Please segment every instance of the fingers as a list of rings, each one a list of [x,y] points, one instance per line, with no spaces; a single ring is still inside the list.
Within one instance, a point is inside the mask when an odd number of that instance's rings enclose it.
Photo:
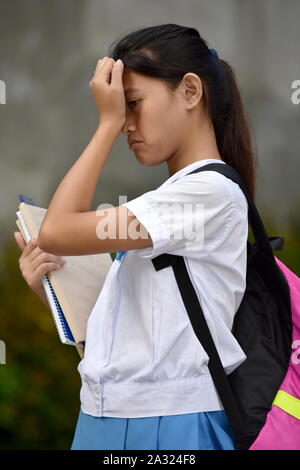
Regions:
[[[42,251],[38,246],[34,246],[34,240],[31,240],[31,251],[27,251],[27,257],[24,250],[19,260],[20,269],[25,280],[29,286],[35,291],[41,288],[42,284],[42,279],[45,274],[52,271],[57,270],[62,268],[66,262],[62,258],[52,254]]]
[[[15,230],[14,235],[15,239],[18,245],[21,250],[22,251],[23,251],[26,245],[26,243],[21,233],[22,232],[16,231]]]
[[[35,257],[31,262],[31,268],[34,273],[42,264],[50,264],[50,269],[52,265],[53,270],[57,267],[62,267],[66,262],[66,261],[62,259],[62,258],[52,254],[47,253],[42,251],[43,252],[38,253]]]
[[[107,83],[110,84],[111,84],[112,74],[112,72],[114,61],[112,58],[108,58],[108,59],[104,64],[100,71],[101,72],[104,74],[104,78]]]
[[[19,265],[22,272],[24,262],[27,263],[28,261],[28,259],[33,251],[34,250],[37,248],[40,250],[35,239],[31,239],[25,246],[19,259]]]
[[[30,288],[34,290],[35,291],[41,288],[42,284],[43,284],[42,280],[44,275],[49,273],[53,271],[57,271],[61,269],[62,265],[58,263],[51,261],[49,262],[40,264],[35,271],[31,271],[26,274],[23,274],[23,276]]]
[[[44,262],[38,266],[34,271],[31,265],[29,269],[22,271],[23,276],[30,288],[36,292],[42,287],[43,282],[42,280],[44,275],[53,271],[57,271],[62,268],[62,265],[53,261]]]
[[[103,73],[103,77],[108,84],[112,84],[118,80],[119,81],[122,76],[123,70],[123,63],[121,62],[116,61],[113,59],[109,57],[106,56],[102,59],[98,60],[95,71],[94,76],[95,78],[101,74],[99,73]]]
[[[98,61],[96,66],[95,73],[97,73],[102,69],[109,58],[110,57],[105,57],[99,60]]]
[[[105,68],[105,77],[107,80],[107,76],[112,67],[113,59],[106,56],[102,59],[98,60],[94,74],[94,75],[93,79],[97,78],[100,76],[100,72],[102,72]],[[107,70],[107,65],[110,64],[110,66]]]
[[[99,59],[101,60],[98,60],[95,70],[94,75],[98,74],[100,72],[101,68],[101,63],[103,68],[103,59]]]
[[[36,259],[39,255],[43,255],[43,258],[39,260],[44,262],[49,259],[51,260],[60,260],[60,258],[55,255],[45,252],[39,248],[38,244],[36,239],[31,239],[27,244],[24,249],[20,258],[19,259],[19,265],[22,272],[25,266],[30,266],[30,270],[32,270],[32,266],[34,262],[34,268],[36,268],[38,261]]]
[[[122,61],[115,61],[113,67],[111,80],[111,84],[117,86],[121,85],[123,87],[122,81],[122,77],[124,68],[124,65]]]
[[[41,251],[38,245],[37,240],[38,239],[31,239],[26,245],[24,249],[20,258],[21,262],[24,258],[26,258],[30,257],[31,253],[35,250],[37,251]]]

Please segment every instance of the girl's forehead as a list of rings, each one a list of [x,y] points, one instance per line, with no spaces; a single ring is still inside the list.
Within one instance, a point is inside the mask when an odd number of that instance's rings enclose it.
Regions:
[[[150,89],[158,85],[158,81],[151,77],[149,77],[142,75],[130,70],[125,70],[123,74],[123,85],[125,92],[136,91],[145,91]]]

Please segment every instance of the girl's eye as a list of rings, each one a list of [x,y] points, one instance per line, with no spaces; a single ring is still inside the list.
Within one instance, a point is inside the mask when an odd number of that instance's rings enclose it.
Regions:
[[[137,103],[139,101],[137,100],[133,101],[128,102],[128,106],[131,107],[133,103]]]

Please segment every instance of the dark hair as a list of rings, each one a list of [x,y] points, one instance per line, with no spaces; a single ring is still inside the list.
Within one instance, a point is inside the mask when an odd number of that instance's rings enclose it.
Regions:
[[[249,120],[244,110],[241,97],[232,67],[225,61],[212,55],[206,41],[200,35],[196,29],[175,24],[163,24],[136,30],[117,40],[109,47],[114,49],[108,55],[115,60],[122,59],[125,67],[138,73],[164,80],[171,91],[176,89],[184,75],[189,72],[195,73],[201,78],[203,86],[203,102],[213,125],[216,137],[217,145],[223,161],[235,168],[244,180],[253,199],[255,199],[255,156],[253,152]]]

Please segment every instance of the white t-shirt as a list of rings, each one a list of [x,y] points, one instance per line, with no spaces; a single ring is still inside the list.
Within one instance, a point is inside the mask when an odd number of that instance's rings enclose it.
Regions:
[[[153,241],[153,247],[126,251],[120,260],[115,259],[109,271],[101,292],[88,320],[85,354],[78,366],[82,381],[80,396],[82,411],[93,416],[130,417],[141,417],[191,413],[224,409],[217,393],[208,368],[208,356],[201,345],[192,327],[176,282],[172,266],[156,271],[151,260],[160,254],[169,253],[183,256],[190,276],[226,373],[230,373],[246,359],[246,355],[231,332],[234,316],[242,300],[246,286],[247,240],[248,236],[248,207],[246,198],[238,185],[219,173],[208,171],[187,175],[190,171],[209,163],[225,163],[216,159],[206,159],[192,163],[174,174],[159,187],[123,204],[135,215],[148,231]],[[196,213],[204,224],[204,237],[190,237]],[[165,208],[175,203],[179,204],[174,217],[170,217],[167,210],[161,210],[162,202]],[[197,207],[196,211],[180,209]]]

